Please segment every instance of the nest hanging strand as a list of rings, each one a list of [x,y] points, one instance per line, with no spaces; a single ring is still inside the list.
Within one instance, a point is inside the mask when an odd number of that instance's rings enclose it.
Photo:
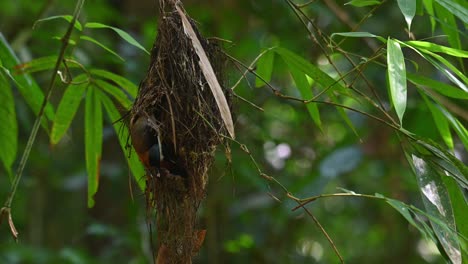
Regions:
[[[198,251],[205,233],[195,230],[197,208],[205,195],[205,189],[208,178],[207,172],[213,161],[214,150],[224,139],[219,135],[229,133],[217,102],[205,77],[205,72],[200,66],[200,58],[190,38],[186,35],[180,13],[184,11],[173,1],[160,1],[161,11],[170,7],[171,11],[165,12],[160,20],[157,38],[152,48],[150,65],[145,79],[141,82],[137,99],[132,109],[130,127],[132,138],[132,143],[139,154],[140,158],[147,166],[147,185],[146,194],[148,210],[157,210],[157,233],[160,252],[164,252],[166,263],[191,263],[191,257]],[[218,46],[209,42],[199,34],[193,21],[185,15],[187,20],[197,37],[208,59],[217,80],[223,80],[222,67],[224,63]],[[142,135],[153,140],[151,144],[159,144],[158,152],[154,153],[160,158],[161,163],[154,166],[151,154],[149,159],[141,153],[150,149],[138,139]],[[222,95],[230,106],[229,89],[222,89]],[[163,162],[172,162],[178,170],[163,166]],[[143,135],[136,126],[141,123],[145,125]]]

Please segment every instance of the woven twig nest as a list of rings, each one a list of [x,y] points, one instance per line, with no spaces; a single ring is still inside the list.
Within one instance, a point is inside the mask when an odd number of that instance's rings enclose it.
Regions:
[[[138,152],[137,143],[138,135],[132,125],[137,120],[143,119],[150,128],[150,134],[156,138],[162,152],[167,151],[171,152],[173,161],[185,175],[177,175],[172,171],[147,165],[146,183],[147,181],[146,194],[148,209],[156,209],[158,243],[159,247],[163,247],[169,263],[188,263],[194,253],[200,245],[200,238],[195,227],[197,209],[205,194],[205,189],[208,179],[207,173],[213,161],[215,148],[223,141],[222,135],[230,134],[221,115],[220,109],[200,63],[201,59],[194,46],[193,40],[187,32],[187,22],[191,25],[210,63],[217,80],[223,80],[223,63],[222,54],[218,45],[211,43],[199,34],[194,23],[177,4],[168,3],[168,13],[163,10],[159,25],[158,34],[152,49],[150,65],[146,77],[140,84],[138,97],[131,111],[131,122],[132,142]],[[229,89],[221,89],[226,100],[230,109],[230,96]]]

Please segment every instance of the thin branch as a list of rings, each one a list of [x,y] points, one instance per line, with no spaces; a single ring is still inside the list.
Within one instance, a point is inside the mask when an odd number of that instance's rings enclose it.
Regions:
[[[334,251],[340,260],[340,262],[344,264],[344,260],[337,248],[334,242],[326,231],[325,229],[318,220],[308,209],[298,202],[300,207],[306,212],[325,236],[327,240],[328,240]]]
[[[1,210],[0,217],[6,214],[8,217],[10,225],[10,229],[14,238],[17,240],[18,236],[18,232],[13,228],[14,226],[11,216],[11,205],[21,178],[23,171],[25,167],[38,132],[45,109],[46,106],[50,98],[55,86],[55,81],[57,77],[60,66],[64,58],[69,42],[70,37],[74,27],[74,25],[82,9],[85,0],[79,0],[76,4],[72,19],[64,36],[62,39],[62,45],[53,71],[46,95],[43,101],[40,109],[38,113],[30,135],[24,152],[18,166],[17,172],[13,181],[10,193],[2,209]]]

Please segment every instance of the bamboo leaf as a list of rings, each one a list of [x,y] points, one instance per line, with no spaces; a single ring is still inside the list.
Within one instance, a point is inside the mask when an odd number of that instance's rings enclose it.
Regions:
[[[137,155],[135,151],[131,145],[127,145],[129,134],[128,128],[122,123],[117,121],[121,119],[121,115],[113,103],[111,99],[104,94],[102,92],[98,91],[102,102],[107,113],[113,125],[115,131],[117,135],[121,148],[124,154],[131,171],[138,185],[143,192],[145,189],[145,183],[144,179],[145,171],[143,166],[139,160]]]
[[[12,167],[14,162],[16,158],[18,145],[18,128],[13,94],[8,80],[0,69],[0,100],[1,102],[0,107],[0,159],[7,173],[11,180],[13,180],[12,176]]]
[[[454,15],[456,16],[462,21],[466,24],[468,24],[468,9],[464,7],[456,2],[451,0],[434,0]]]
[[[69,15],[59,15],[57,16],[52,16],[45,18],[37,20],[33,25],[33,30],[39,24],[43,22],[49,21],[57,19],[63,19],[70,23],[73,19],[73,16]],[[82,26],[78,20],[76,20],[74,26],[77,30],[82,31]]]
[[[359,7],[371,6],[381,4],[381,2],[376,0],[352,0],[344,4],[346,5],[350,5],[354,6]]]
[[[98,29],[110,29],[117,33],[120,37],[130,44],[138,48],[143,51],[149,55],[150,53],[140,44],[130,35],[126,32],[118,28],[99,23],[93,22],[89,22],[85,24],[86,29],[87,28]]]
[[[263,79],[256,77],[255,83],[256,87],[260,87],[266,84],[264,83],[266,82],[270,82],[273,69],[274,61],[274,57],[275,53],[269,50],[265,51],[262,52],[266,52],[259,59],[257,63],[257,69],[256,71],[257,75],[261,77]]]
[[[411,46],[421,50],[425,50],[433,52],[440,52],[449,55],[462,58],[468,58],[468,51],[452,48],[425,41],[407,41],[406,43]]]
[[[434,7],[433,6],[433,0],[423,0],[423,4],[425,8],[427,13],[428,13],[431,25],[431,32],[434,34],[436,24]]]
[[[406,155],[410,164],[417,178],[421,194],[427,213],[434,217],[429,219],[436,235],[439,241],[452,262],[457,264],[461,264],[461,253],[459,241],[456,232],[456,225],[451,204],[450,197],[444,184],[441,178],[445,176],[438,169],[433,167],[420,156],[415,153]],[[440,221],[441,222],[446,226],[441,226]],[[435,222],[437,218],[439,222]]]
[[[323,88],[326,89],[330,88],[329,91],[337,91],[347,93],[347,90],[337,81],[336,81],[326,73],[316,66],[312,64],[303,58],[292,52],[284,48],[277,47],[273,50],[279,54],[284,61],[289,65],[291,65],[310,77],[316,82]]]
[[[67,131],[77,111],[84,94],[89,84],[86,80],[87,76],[81,75],[77,77],[74,80],[80,84],[75,85],[71,85],[67,87],[58,106],[57,110],[52,127],[50,138],[51,144],[55,145],[60,141]]]
[[[303,99],[310,100],[313,96],[312,89],[312,85],[308,81],[306,75],[298,69],[292,65],[288,64],[288,67],[290,71],[294,81]],[[318,105],[312,102],[307,104],[306,105],[307,109],[312,119],[317,126],[322,130],[322,125],[319,112]]]
[[[443,113],[442,113],[438,107],[431,102],[429,100],[424,94],[422,94],[423,98],[425,101],[431,113],[434,120],[434,122],[442,138],[448,147],[452,150],[454,149],[454,145],[452,136],[450,132],[449,124]]]
[[[407,97],[406,71],[404,58],[399,43],[391,39],[388,39],[387,48],[387,61],[388,67],[389,87],[391,100],[401,124],[402,124],[404,113],[406,109]]]
[[[0,61],[2,61],[3,66],[5,70],[5,74],[13,81],[26,102],[36,115],[39,111],[43,100],[44,100],[44,95],[42,91],[38,85],[32,77],[28,74],[12,75],[11,70],[17,65],[21,63],[14,53],[6,40],[0,32]],[[47,103],[45,110],[45,115],[48,120],[54,120],[54,110],[51,104]],[[42,125],[45,130],[48,131],[48,127],[47,120],[43,118]]]
[[[102,115],[101,106],[97,96],[95,87],[90,86],[87,90],[85,105],[85,148],[86,166],[88,174],[88,207],[93,207],[95,202],[93,197],[98,188],[99,176],[102,142]]]
[[[407,77],[409,81],[416,85],[423,86],[431,89],[445,96],[457,99],[461,99],[465,100],[468,99],[468,92],[465,91],[457,88],[448,84],[425,77],[418,75],[410,73],[407,73]]]
[[[454,130],[457,134],[465,147],[466,150],[468,150],[468,133],[467,129],[463,126],[464,125],[448,111],[445,108],[439,107],[440,110],[445,116],[450,123]]]
[[[100,80],[94,80],[95,85],[107,93],[113,96],[124,108],[125,109],[130,109],[132,102],[124,92],[119,88],[107,82]]]
[[[448,10],[439,4],[437,0],[433,2],[435,12],[438,18],[440,18],[439,23],[439,24],[443,31],[447,36],[448,41],[451,47],[459,49],[462,49],[460,37],[456,20],[454,16],[451,11]]]
[[[116,84],[129,93],[132,98],[136,98],[138,90],[137,86],[127,79],[121,76],[105,70],[99,69],[91,69],[90,72],[93,75],[101,77],[107,80]]]
[[[380,36],[367,32],[340,32],[338,33],[333,33],[331,36],[332,39],[336,36],[350,37],[363,38],[376,38],[382,42],[385,43],[388,41],[386,39]]]
[[[95,44],[100,47],[102,48],[111,54],[115,56],[120,59],[120,60],[125,61],[121,56],[116,53],[111,49],[106,46],[93,38],[88,36],[83,35],[79,37],[81,38],[80,39],[88,41]]]
[[[398,0],[398,5],[400,9],[400,10],[404,16],[406,22],[408,26],[408,31],[411,31],[411,24],[414,17],[416,13],[416,1],[414,0]]]
[[[212,92],[216,102],[222,118],[226,126],[226,128],[232,138],[235,138],[234,126],[230,109],[224,94],[214,72],[210,62],[196,34],[187,18],[184,13],[180,8],[179,5],[175,5],[176,8],[181,18],[185,34],[191,39],[194,48],[200,60],[199,64],[206,80],[207,81]]]

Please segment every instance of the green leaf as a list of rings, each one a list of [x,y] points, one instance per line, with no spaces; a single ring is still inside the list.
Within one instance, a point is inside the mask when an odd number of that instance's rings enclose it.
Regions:
[[[336,91],[346,94],[348,93],[347,89],[342,86],[340,82],[336,81],[331,77],[316,66],[310,63],[306,60],[294,53],[288,50],[283,48],[278,47],[273,50],[278,53],[288,66],[290,68],[297,69],[297,72],[302,72],[320,85],[323,89],[328,89],[327,94],[329,96],[336,101],[336,97],[333,92]],[[338,112],[352,130],[357,134],[353,124],[352,123],[342,107],[337,106],[336,108]]]
[[[452,205],[454,215],[456,223],[457,231],[462,239],[460,239],[460,244],[462,248],[464,255],[463,260],[468,260],[466,259],[468,252],[467,244],[468,232],[468,221],[466,221],[467,203],[463,195],[462,191],[457,185],[453,178],[447,177],[441,177],[446,187],[449,194]],[[465,247],[462,246],[465,245]]]
[[[74,79],[75,82],[80,84],[74,85],[69,85],[66,89],[58,106],[53,124],[51,133],[50,138],[51,144],[55,145],[60,141],[67,131],[77,111],[84,94],[90,82],[86,82],[87,76],[85,75],[80,75]]]
[[[19,91],[22,95],[28,105],[33,111],[37,115],[44,99],[44,95],[42,91],[38,85],[32,77],[28,74],[13,75],[9,72],[17,65],[21,63],[20,62],[10,47],[8,43],[0,32],[0,62],[1,60],[5,70],[5,74],[14,82]],[[54,110],[51,104],[47,103],[45,110],[45,117],[49,120],[54,120]],[[48,127],[47,120],[43,118],[42,125],[45,130],[48,131]]]
[[[55,56],[49,56],[37,58],[25,63],[15,66],[15,73],[13,74],[19,74],[32,73],[46,70],[50,70],[54,68],[58,57],[58,56],[53,55]],[[76,61],[69,57],[65,58],[65,62],[62,62],[62,68],[63,66],[66,62],[66,66],[68,69],[73,68],[78,68],[82,66]]]
[[[343,119],[348,126],[359,139],[359,134],[358,134],[356,129],[351,121],[348,116],[345,109],[341,107],[336,107],[337,110],[342,119]],[[334,93],[329,93],[330,99],[331,97],[332,102],[339,103],[338,99]]]
[[[411,31],[411,24],[414,17],[416,13],[416,1],[414,0],[398,0],[398,5],[401,11],[405,18],[405,20],[408,26],[408,31]]]
[[[266,84],[264,83],[266,82],[270,82],[273,69],[274,61],[274,57],[275,53],[269,50],[265,50],[267,51],[262,51],[264,52],[263,56],[260,57],[257,63],[257,69],[256,71],[257,75],[255,83],[256,87],[260,87]],[[260,76],[261,78],[257,77]]]
[[[94,194],[97,192],[99,179],[100,169],[99,170],[100,165],[102,145],[102,133],[103,129],[102,124],[102,116],[101,103],[99,102],[99,98],[96,94],[96,87],[88,86],[85,104],[85,148],[86,166],[88,174],[88,207],[94,207]]]
[[[145,179],[144,181],[145,171],[143,165],[141,164],[135,151],[132,146],[127,144],[129,137],[129,132],[127,127],[121,122],[116,122],[121,119],[121,115],[114,104],[113,105],[113,101],[100,91],[98,91],[102,102],[111,121],[118,138],[121,148],[125,155],[127,162],[134,177],[141,190],[144,191],[145,189]]]
[[[91,37],[83,35],[79,37],[81,38],[80,39],[88,41],[93,43],[97,45],[118,58],[123,61],[125,61],[121,56],[114,52],[114,51],[103,44],[96,40]]]
[[[435,0],[435,1],[446,9],[451,13],[456,16],[462,21],[466,24],[468,24],[468,9],[459,4],[458,3],[451,0]]]
[[[468,92],[465,91],[457,88],[448,84],[425,77],[424,77],[420,75],[413,74],[408,72],[407,75],[407,79],[414,84],[418,86],[423,86],[431,89],[445,96],[457,99],[464,99],[464,100],[468,99]]]
[[[382,42],[385,43],[388,41],[386,39],[380,36],[367,32],[340,32],[338,33],[333,33],[331,36],[332,40],[335,36],[351,37],[362,38],[367,38],[365,37],[372,38],[376,38]]]
[[[418,139],[415,141],[416,145],[412,144],[419,152],[417,153],[423,153],[423,155],[429,155],[426,159],[430,160],[433,165],[437,167],[441,168],[447,172],[447,175],[455,179],[462,189],[463,188],[468,189],[468,168],[459,160],[452,154],[436,143],[429,139],[425,139],[415,135],[413,136]],[[424,152],[419,148],[417,148],[422,145]]]
[[[309,83],[305,74],[292,65],[288,64],[288,67],[290,71],[294,81],[303,99],[308,100],[313,99],[312,87]],[[319,109],[317,104],[313,102],[306,104],[307,109],[312,119],[317,126],[322,130],[322,125],[320,117]]]
[[[448,41],[451,47],[459,49],[462,49],[459,32],[458,31],[458,27],[457,22],[453,14],[448,10],[439,4],[435,0],[434,7],[436,14],[439,19],[439,24],[443,31],[447,36]]]
[[[37,20],[33,25],[33,29],[39,24],[43,22],[49,21],[57,19],[63,19],[69,22],[70,24],[73,19],[73,16],[69,15],[59,15],[57,16],[53,16]],[[78,20],[76,20],[74,26],[77,30],[82,31],[82,26]]]
[[[439,241],[452,262],[461,264],[461,253],[459,241],[456,232],[456,225],[451,204],[450,197],[444,184],[441,178],[445,176],[436,168],[419,156],[415,154],[407,155],[409,162],[417,178],[421,194],[427,213],[434,217],[429,219],[436,235]],[[436,218],[441,222],[435,222]]]
[[[277,47],[273,49],[273,50],[280,55],[283,60],[289,65],[291,65],[307,75],[320,85],[323,89],[329,89],[330,92],[334,90],[342,92],[346,94],[348,90],[342,86],[340,82],[336,81],[326,73],[316,66],[312,64],[303,58],[292,52],[284,48]]]
[[[1,101],[0,107],[0,159],[3,165],[11,180],[13,180],[12,176],[12,166],[16,158],[18,145],[18,128],[13,94],[8,80],[0,69],[0,103]]]
[[[423,98],[425,101],[431,113],[437,128],[442,138],[448,147],[452,150],[454,149],[454,145],[452,136],[450,132],[449,124],[443,113],[442,113],[438,107],[431,102],[429,100],[424,94],[422,94]]]
[[[468,77],[457,68],[451,63],[440,55],[433,53],[427,50],[420,50],[423,52],[430,55],[430,56],[434,58],[443,64],[454,73],[461,79],[461,81],[456,78],[453,74],[446,70],[444,67],[437,63],[430,60],[429,61],[454,83],[456,84],[462,89],[467,92],[468,92],[467,83],[468,85]],[[427,57],[424,58],[428,59]]]
[[[424,50],[434,52],[440,52],[449,55],[462,58],[468,58],[468,51],[452,48],[425,41],[407,41],[406,43],[409,45],[414,47],[420,50]]]
[[[431,25],[431,31],[433,35],[434,33],[436,24],[434,7],[433,6],[433,0],[423,0],[423,4],[425,8],[427,13],[428,13]]]
[[[468,132],[466,128],[462,125],[458,119],[454,117],[451,113],[444,108],[443,107],[439,107],[441,111],[445,116],[452,126],[462,142],[465,147],[466,150],[468,150]]]
[[[381,4],[381,2],[376,0],[352,0],[344,4],[346,5],[350,5],[354,6],[359,7],[371,6]]]
[[[132,98],[136,98],[138,90],[137,86],[127,79],[119,75],[109,72],[105,70],[97,69],[91,69],[90,72],[93,75],[101,77],[116,84],[129,93]]]
[[[407,99],[407,95],[406,72],[405,63],[402,51],[399,43],[389,38],[387,45],[387,57],[388,71],[389,83],[390,95],[393,105],[398,116],[401,124],[403,124],[403,118],[406,107]]]
[[[100,80],[94,80],[95,85],[101,89],[114,97],[124,108],[125,109],[130,109],[132,102],[124,92],[119,88],[107,82]]]
[[[422,222],[417,218],[413,216],[412,210],[409,206],[402,202],[394,199],[388,198],[380,194],[376,193],[375,196],[383,199],[395,209],[413,226],[427,239],[430,239],[436,242],[435,237],[433,237],[433,235],[432,230],[428,229],[426,229]]]
[[[130,44],[140,49],[149,55],[150,53],[142,46],[131,36],[126,32],[118,28],[117,28],[103,24],[94,22],[90,22],[85,24],[86,29],[87,28],[95,28],[99,29],[104,28],[110,29],[117,33],[119,36]]]
[[[15,66],[15,73],[19,74],[30,73],[47,70],[52,69],[54,68],[58,57],[56,56],[49,56],[45,57],[41,57],[33,60],[29,62],[25,63]]]

